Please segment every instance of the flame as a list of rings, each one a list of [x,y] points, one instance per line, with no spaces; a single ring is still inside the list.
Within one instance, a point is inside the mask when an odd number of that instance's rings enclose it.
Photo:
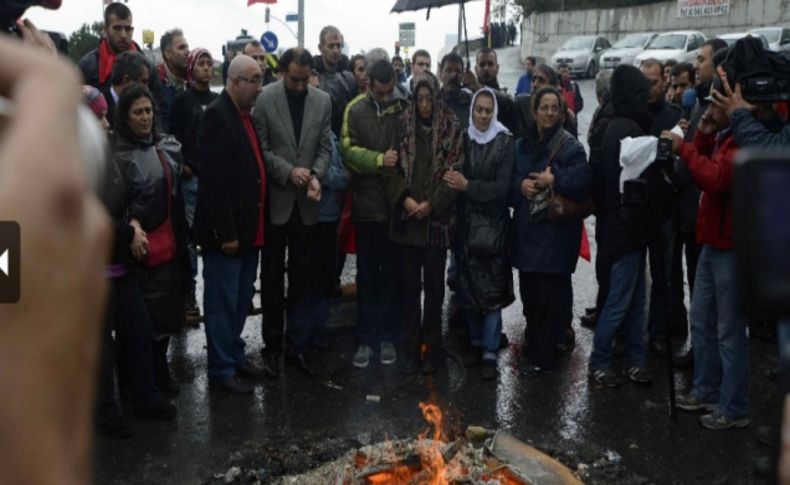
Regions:
[[[420,358],[421,360],[424,359],[429,350],[429,346],[427,344],[423,343],[420,348]]]

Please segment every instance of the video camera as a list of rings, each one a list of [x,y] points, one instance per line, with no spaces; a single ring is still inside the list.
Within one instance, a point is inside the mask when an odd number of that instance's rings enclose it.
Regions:
[[[743,150],[735,160],[733,219],[739,291],[746,316],[752,320],[776,320],[790,317],[790,227],[786,219],[790,209],[790,161],[786,154],[775,152],[765,153]]]
[[[717,52],[714,58],[714,64],[721,64],[732,84],[740,83],[742,87],[742,94],[745,100],[753,104],[763,104],[790,100],[790,60],[780,54],[770,51],[766,51],[757,37],[746,36],[721,53]]]
[[[656,150],[656,156],[654,161],[638,178],[627,180],[623,183],[623,204],[630,207],[647,205],[651,200],[651,194],[665,193],[667,186],[673,194],[678,192],[679,183],[675,166],[675,158],[672,152],[672,139],[659,137]]]
[[[0,32],[17,37],[22,37],[15,22],[20,18],[29,7],[36,6],[54,10],[59,8],[61,4],[61,0],[6,0],[0,3]],[[68,53],[68,40],[62,33],[47,31],[41,31],[50,37],[55,45],[57,51],[65,55]]]

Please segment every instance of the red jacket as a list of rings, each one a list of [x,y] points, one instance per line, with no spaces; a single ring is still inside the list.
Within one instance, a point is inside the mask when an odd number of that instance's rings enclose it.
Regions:
[[[696,238],[698,243],[712,246],[719,249],[732,249],[732,201],[731,197],[735,156],[738,150],[731,130],[720,136],[718,143],[715,135],[706,135],[697,130],[693,144],[684,141],[680,148],[680,155],[689,169],[696,184],[702,192],[696,227]]]

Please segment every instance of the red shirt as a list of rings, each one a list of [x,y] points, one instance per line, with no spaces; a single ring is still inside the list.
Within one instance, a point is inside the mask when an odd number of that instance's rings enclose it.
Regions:
[[[258,168],[261,183],[258,224],[254,245],[261,248],[264,244],[264,212],[266,196],[266,175],[263,156],[260,147],[258,139],[249,112],[241,112],[240,114],[243,126],[254,152]]]

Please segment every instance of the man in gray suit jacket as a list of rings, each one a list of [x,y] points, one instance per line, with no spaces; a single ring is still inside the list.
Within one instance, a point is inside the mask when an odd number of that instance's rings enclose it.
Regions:
[[[308,374],[314,374],[303,352],[314,336],[312,312],[319,294],[313,275],[316,266],[310,241],[312,228],[318,221],[318,202],[321,196],[321,181],[329,164],[331,148],[331,101],[329,95],[308,85],[312,64],[310,52],[295,47],[285,52],[279,62],[285,75],[283,79],[266,87],[258,98],[253,115],[267,166],[269,201],[267,239],[263,251],[261,282],[263,310],[264,370],[269,377],[275,378],[279,376],[278,362],[282,349],[284,319],[288,326],[286,360]],[[284,304],[284,275],[286,246],[288,250],[288,281],[287,310]]]

